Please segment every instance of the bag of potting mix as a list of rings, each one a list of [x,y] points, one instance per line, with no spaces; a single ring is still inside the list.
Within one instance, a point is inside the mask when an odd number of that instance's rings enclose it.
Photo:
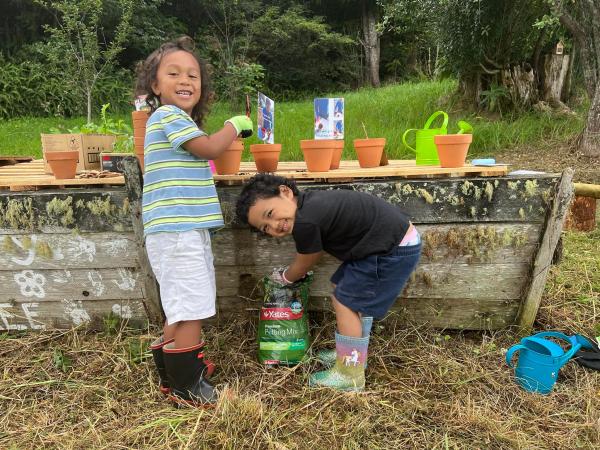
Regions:
[[[308,273],[306,277],[290,285],[284,286],[274,282],[267,277],[263,278],[264,294],[264,302],[260,311],[258,334],[258,360],[265,365],[294,365],[301,361],[309,348],[310,342],[306,309],[309,297],[309,287],[312,280],[312,273]]]

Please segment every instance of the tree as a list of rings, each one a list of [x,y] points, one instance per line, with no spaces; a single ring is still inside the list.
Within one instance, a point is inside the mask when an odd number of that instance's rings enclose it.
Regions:
[[[123,50],[125,42],[131,30],[131,21],[133,13],[133,0],[116,0],[109,3],[116,4],[121,12],[119,21],[115,29],[112,39],[108,39],[101,25],[103,10],[109,0],[61,0],[57,1],[35,0],[39,4],[55,12],[56,26],[45,25],[44,30],[50,37],[44,48],[44,52],[51,62],[64,68],[65,82],[84,95],[87,105],[87,121],[91,122],[92,112],[92,98],[99,78],[114,62],[118,54]]]
[[[595,157],[600,156],[600,33],[600,0],[553,0],[554,11],[559,19],[561,24],[570,32],[577,44],[580,52],[586,90],[591,101],[585,128],[583,132],[580,147],[582,152],[586,155]]]
[[[283,11],[276,7],[269,7],[252,25],[252,39],[249,56],[265,67],[265,82],[270,89],[279,91],[280,95],[313,92],[330,92],[334,90],[348,88],[356,79],[356,60],[350,50],[357,44],[349,37],[332,31],[321,17],[307,17],[303,8],[296,6]]]

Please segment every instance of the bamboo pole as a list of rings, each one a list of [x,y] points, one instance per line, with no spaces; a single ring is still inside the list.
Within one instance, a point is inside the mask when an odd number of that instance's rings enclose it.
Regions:
[[[579,196],[590,197],[600,199],[600,185],[594,184],[578,183],[574,183],[574,191],[575,195]]]

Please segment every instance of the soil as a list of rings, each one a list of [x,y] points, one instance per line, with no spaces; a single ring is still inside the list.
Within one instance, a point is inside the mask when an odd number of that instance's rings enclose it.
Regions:
[[[574,145],[570,145],[560,142],[555,145],[549,144],[542,147],[525,147],[496,152],[495,157],[497,162],[511,164],[510,171],[524,169],[557,173],[568,167],[575,169],[574,181],[585,183],[600,184],[600,157],[590,157],[583,155],[576,149]]]

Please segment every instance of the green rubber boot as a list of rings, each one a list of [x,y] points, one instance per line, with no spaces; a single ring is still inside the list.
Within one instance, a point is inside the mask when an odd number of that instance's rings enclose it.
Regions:
[[[337,358],[335,349],[322,349],[317,352],[315,356],[318,362],[322,364],[324,367],[328,368],[332,367],[335,363]],[[370,335],[373,321],[373,317],[361,317],[362,331],[362,337],[369,337]],[[365,363],[365,369],[367,366]]]
[[[367,357],[369,341],[369,336],[360,338],[345,336],[336,333],[336,349],[337,357],[335,365],[330,369],[312,374],[309,379],[309,385],[312,387],[327,387],[345,391],[363,391],[365,384],[365,365]]]

